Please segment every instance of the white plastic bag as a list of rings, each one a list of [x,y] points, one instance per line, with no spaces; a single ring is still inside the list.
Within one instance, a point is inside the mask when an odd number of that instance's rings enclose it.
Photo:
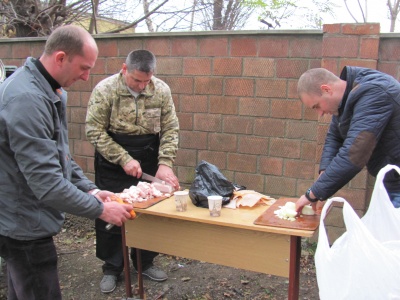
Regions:
[[[375,184],[368,210],[362,219],[363,222],[374,236],[374,237],[383,242],[390,241],[400,241],[400,208],[394,209],[393,205],[384,186],[383,181],[385,174],[393,169],[395,169],[400,175],[400,168],[393,165],[388,165],[381,169],[376,178]]]
[[[400,210],[395,208],[390,201],[382,182],[384,175],[395,166],[388,166],[379,171],[368,211],[361,220],[345,199],[336,197],[328,200],[323,209],[321,215],[319,231],[319,238],[315,256],[315,260],[320,299],[325,300],[329,299],[336,300],[344,299],[353,300],[400,299],[400,286],[399,282],[400,274]],[[347,231],[330,246],[324,224],[324,220],[327,211],[333,201],[343,202],[343,216]]]

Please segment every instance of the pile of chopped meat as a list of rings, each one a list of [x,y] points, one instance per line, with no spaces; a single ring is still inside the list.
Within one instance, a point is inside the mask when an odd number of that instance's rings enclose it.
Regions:
[[[166,196],[162,192],[155,187],[153,183],[144,182],[140,180],[136,186],[132,185],[129,189],[124,189],[122,193],[119,194],[119,197],[124,200],[123,201],[127,203],[142,202],[158,197],[162,196]]]

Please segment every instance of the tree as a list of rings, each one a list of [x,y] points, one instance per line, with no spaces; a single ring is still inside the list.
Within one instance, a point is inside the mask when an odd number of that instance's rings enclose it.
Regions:
[[[91,0],[81,1],[73,1],[66,5],[66,0],[52,0],[48,1],[30,0],[3,0],[0,4],[0,12],[1,18],[0,23],[3,29],[3,35],[11,37],[23,37],[44,36],[48,35],[57,27],[63,24],[69,24],[82,17],[82,14],[88,12],[91,8]]]
[[[95,32],[96,33],[98,32],[97,27],[97,18],[98,14],[99,0],[93,0],[92,5],[92,16],[90,22],[88,31],[91,33]]]
[[[365,0],[365,4],[364,7],[361,5],[360,0],[357,0],[357,3],[361,13],[363,21],[365,24],[367,21],[367,12],[368,2],[369,1]],[[349,7],[347,0],[343,0],[345,4],[345,6],[347,10],[352,18],[356,23],[359,23]]]
[[[390,32],[394,32],[396,23],[398,16],[400,8],[400,0],[386,0],[386,5],[388,8],[388,18],[390,21]],[[357,5],[359,9],[360,14],[361,12],[362,22],[364,23],[368,22],[368,0],[364,0],[364,5],[360,4],[360,0],[357,0]],[[348,0],[343,0],[345,5],[346,9],[352,18],[356,23],[359,23],[352,10],[349,6]]]
[[[204,20],[202,26],[204,30],[235,30],[243,28],[250,16],[254,12],[254,7],[249,6],[245,5],[247,1],[239,0],[202,0],[198,2],[202,7],[201,13]]]
[[[170,0],[164,0],[160,3],[157,3],[157,7],[150,9],[150,5],[156,0],[151,1],[145,0],[143,0],[143,7],[144,15],[137,19],[133,21],[131,21],[125,18],[124,21],[128,25],[112,30],[111,30],[106,33],[117,33],[122,31],[128,28],[136,27],[137,25],[143,21],[145,21],[147,25],[150,32],[154,32],[153,22],[152,21],[150,17],[152,15],[156,13],[161,13],[161,8]],[[136,9],[131,10],[135,12]],[[129,9],[127,12],[129,15]],[[117,17],[120,18],[120,16]]]
[[[62,25],[76,23],[84,24],[86,19],[91,21],[88,27],[89,32],[94,33],[98,33],[97,27],[99,18],[111,18],[123,15],[125,11],[126,1],[122,0],[79,0],[43,0],[4,0],[0,2],[0,24],[3,31],[1,35],[11,37],[28,37],[47,36],[56,28]],[[163,0],[155,9],[148,11],[145,15],[139,14],[139,18],[128,23],[115,22],[115,28],[108,31],[113,32],[120,32],[128,28],[134,27],[163,6],[168,0]],[[137,4],[141,2],[141,0],[131,1]]]
[[[259,12],[258,18],[261,23],[267,25],[267,29],[273,29],[280,27],[284,24],[289,27],[298,28],[322,28],[323,14],[329,14],[333,15],[333,8],[336,6],[328,0],[310,0],[306,1],[284,0],[246,0],[247,5],[256,7]]]
[[[270,8],[278,10],[284,6],[289,7],[298,7],[289,0],[267,0],[263,1],[235,0],[190,0],[180,1],[158,0],[133,0],[129,1],[121,0],[3,0],[0,4],[1,24],[4,31],[3,35],[20,37],[27,36],[47,36],[56,28],[61,25],[75,23],[81,24],[91,33],[118,33],[131,28],[139,28],[143,25],[147,26],[146,31],[152,32],[161,31],[215,30],[235,30],[242,29],[251,18],[255,10],[261,6],[265,6],[265,2],[271,2]],[[286,18],[287,14],[277,15],[266,12],[265,16],[273,20],[276,27],[281,19]],[[108,25],[104,26],[105,21]]]
[[[178,5],[170,3],[154,14],[154,18],[147,17],[146,22],[148,31],[175,31],[179,30],[183,31],[204,30],[230,30],[241,29],[246,23],[254,8],[245,5],[245,0],[193,0],[191,1],[181,1]],[[144,0],[143,3],[145,10],[145,15],[147,10],[157,2],[156,0]]]
[[[147,26],[149,30],[149,32],[154,32],[153,22],[152,21],[150,17],[149,16],[145,18]],[[143,0],[143,9],[145,14],[148,15],[149,15],[150,9],[150,5],[148,0]]]
[[[387,0],[387,5],[389,10],[390,28],[390,32],[394,32],[395,28],[395,26],[398,16],[400,8],[400,0],[393,0],[393,4],[391,0]]]

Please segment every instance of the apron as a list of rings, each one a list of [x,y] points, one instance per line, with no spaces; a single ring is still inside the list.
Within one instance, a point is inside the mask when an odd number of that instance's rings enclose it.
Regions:
[[[155,176],[158,169],[159,135],[150,134],[146,135],[131,135],[113,134],[109,132],[109,134],[115,142],[122,146],[134,159],[139,161],[143,172]],[[126,174],[123,168],[119,165],[110,162],[99,153],[96,150],[94,163],[95,171],[95,183],[98,188],[103,190],[107,190],[115,193],[119,193],[133,185],[137,185],[140,179]],[[96,219],[95,225],[97,230],[113,234],[120,234],[120,227],[115,226],[108,231],[104,227],[108,224],[100,219]]]
[[[125,149],[129,154],[131,156],[140,163],[143,172],[155,176],[158,169],[158,154],[160,142],[158,135],[148,134],[150,135],[135,135],[115,134],[109,133],[113,140]],[[114,164],[105,159],[101,154],[96,151],[95,154],[95,183],[99,189],[107,190],[115,193],[119,193],[133,185],[137,185],[140,179],[126,174],[123,168],[118,164]]]

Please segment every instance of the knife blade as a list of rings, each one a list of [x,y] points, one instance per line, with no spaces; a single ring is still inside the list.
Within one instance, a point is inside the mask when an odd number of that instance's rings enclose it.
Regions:
[[[115,226],[114,224],[108,223],[105,227],[106,230],[109,230]],[[136,213],[136,215],[135,219],[139,218],[141,215],[140,213]]]
[[[175,189],[171,184],[160,179],[145,173],[142,173],[142,175],[141,179],[149,181],[153,183],[155,188],[159,190],[160,192],[165,193],[172,193]]]
[[[160,179],[143,172],[142,175],[141,179],[146,180],[152,182],[156,182],[162,184],[169,184],[164,181]]]

